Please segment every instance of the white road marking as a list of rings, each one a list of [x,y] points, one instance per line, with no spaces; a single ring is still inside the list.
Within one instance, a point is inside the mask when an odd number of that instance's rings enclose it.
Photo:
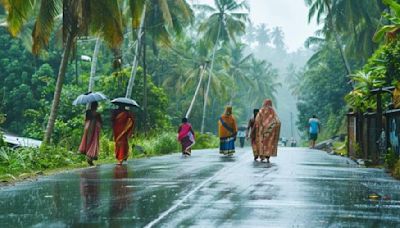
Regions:
[[[167,216],[181,205],[191,196],[205,185],[221,174],[226,172],[230,169],[234,168],[242,163],[239,163],[241,162],[237,163],[234,163],[233,165],[226,167],[223,168],[212,176],[200,183],[200,184],[187,194],[181,199],[179,200],[167,210],[166,211],[159,215],[159,217],[149,223],[145,226],[145,228],[149,228],[154,226],[155,225]],[[243,153],[240,157],[237,157],[238,160],[243,161],[242,156],[243,158],[246,154],[247,153]]]

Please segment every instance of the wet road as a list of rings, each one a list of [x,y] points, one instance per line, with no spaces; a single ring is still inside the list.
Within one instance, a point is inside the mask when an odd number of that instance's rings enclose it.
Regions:
[[[281,148],[277,158],[271,158],[272,164],[253,162],[249,148],[237,152],[233,158],[221,157],[215,150],[195,151],[191,158],[181,158],[178,154],[132,161],[123,166],[107,165],[41,178],[37,181],[21,183],[14,186],[0,188],[0,227],[78,227],[82,226],[103,227],[292,227],[400,227],[400,183],[378,169],[360,168],[347,158],[329,155],[324,152],[303,149]]]

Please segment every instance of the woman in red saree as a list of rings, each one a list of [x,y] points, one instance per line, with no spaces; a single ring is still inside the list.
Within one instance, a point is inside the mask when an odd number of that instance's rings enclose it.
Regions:
[[[272,101],[268,99],[264,101],[263,107],[259,111],[256,117],[255,122],[256,133],[257,151],[260,158],[262,162],[266,158],[268,163],[271,156],[277,156],[277,147],[279,138],[280,130],[281,123],[275,111],[272,107]]]
[[[115,156],[118,161],[118,165],[122,165],[123,161],[127,161],[129,151],[128,138],[132,136],[134,124],[135,119],[132,113],[125,109],[125,106],[119,104],[119,109],[113,110],[112,117],[112,124],[115,146]]]
[[[93,161],[98,159],[99,147],[99,139],[102,123],[101,115],[97,112],[98,102],[91,102],[91,109],[86,111],[86,114],[84,131],[79,149],[80,153],[85,154],[87,158],[87,161],[90,166],[94,166]]]
[[[188,119],[187,118],[183,118],[182,120],[182,124],[179,126],[178,133],[178,139],[180,142],[182,146],[182,155],[187,156],[185,155],[190,156],[191,154],[191,148],[195,143],[195,134],[190,123],[188,123]]]

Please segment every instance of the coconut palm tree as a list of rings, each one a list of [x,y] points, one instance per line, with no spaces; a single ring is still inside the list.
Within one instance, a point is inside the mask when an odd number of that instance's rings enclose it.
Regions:
[[[254,82],[248,77],[248,72],[251,66],[249,61],[253,58],[253,54],[249,54],[245,55],[244,52],[247,45],[241,44],[236,45],[227,47],[224,50],[224,54],[223,63],[225,70],[235,83],[233,88],[230,88],[233,90],[231,94],[230,105],[232,105],[234,99],[237,94],[238,86],[239,85],[249,88],[254,86]]]
[[[330,31],[333,35],[335,39],[343,61],[348,75],[350,75],[352,71],[348,60],[345,54],[343,45],[335,23],[334,22],[335,18],[332,12],[333,2],[332,0],[305,0],[306,4],[310,7],[309,12],[308,18],[309,22],[311,21],[313,17],[316,17],[317,24],[320,24],[322,19],[324,22],[326,27],[327,27],[326,31]]]
[[[63,52],[59,70],[50,114],[44,138],[45,143],[50,142],[51,137],[54,127],[66,70],[69,57],[78,36],[90,33],[98,33],[109,45],[113,49],[117,49],[122,40],[122,25],[120,9],[118,1],[99,0],[94,1],[72,0],[30,0],[26,1],[2,0],[1,3],[7,12],[7,22],[10,33],[14,36],[21,32],[23,25],[27,23],[30,18],[34,17],[35,23],[33,27],[32,36],[33,43],[32,48],[32,53],[37,54],[45,47],[47,46],[53,29],[56,18],[62,16]]]
[[[276,49],[277,48],[279,50],[283,50],[285,46],[284,39],[284,32],[283,32],[281,27],[274,27],[271,33],[272,41]]]
[[[214,1],[216,8],[206,5],[197,5],[197,8],[201,9],[209,13],[210,15],[199,27],[199,32],[203,33],[204,39],[213,45],[212,57],[208,75],[208,81],[205,94],[201,130],[202,134],[204,131],[204,126],[208,96],[212,78],[212,73],[214,65],[215,55],[220,41],[227,42],[231,41],[236,42],[236,37],[245,33],[246,23],[248,20],[248,14],[242,10],[249,9],[245,1],[239,3],[234,0],[216,0]]]
[[[271,63],[264,60],[258,60],[253,57],[250,62],[250,65],[248,73],[248,77],[253,81],[255,85],[252,89],[247,91],[251,91],[248,96],[249,100],[249,110],[254,107],[262,103],[265,98],[268,97],[275,101],[275,96],[277,89],[281,84],[276,82],[278,77],[278,73],[277,69],[273,68]]]
[[[266,47],[271,40],[270,33],[271,32],[269,28],[268,29],[265,23],[263,23],[257,27],[255,36],[259,46],[264,47]]]
[[[136,41],[135,54],[132,66],[131,75],[126,92],[126,97],[131,97],[133,87],[137,71],[138,61],[138,56],[140,52],[140,47],[143,47],[143,61],[144,69],[146,69],[146,58],[145,60],[147,42],[146,35],[147,33],[151,36],[153,51],[156,52],[156,48],[158,43],[170,44],[170,37],[172,33],[179,34],[182,32],[184,26],[190,23],[193,18],[193,13],[189,4],[184,0],[142,0],[143,6],[141,9],[141,16],[139,21],[134,25],[139,24]],[[147,85],[146,74],[144,71],[144,102],[143,102],[145,121],[147,116]],[[135,7],[136,11],[141,7]]]
[[[133,18],[133,26],[138,29],[136,40],[135,56],[133,61],[131,74],[126,93],[126,97],[130,97],[131,95],[137,70],[139,49],[142,45],[142,41],[146,37],[142,37],[144,28],[152,39],[153,47],[154,49],[159,43],[169,45],[171,44],[170,38],[173,33],[179,34],[183,31],[183,27],[189,24],[193,18],[193,13],[189,4],[184,0],[140,0],[144,3],[137,6],[131,6],[133,12],[141,12],[141,18]]]

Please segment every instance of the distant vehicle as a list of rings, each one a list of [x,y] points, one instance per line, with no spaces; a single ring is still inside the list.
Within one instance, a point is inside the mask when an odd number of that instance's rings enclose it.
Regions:
[[[42,141],[25,137],[21,137],[13,135],[7,133],[3,133],[3,138],[6,143],[11,147],[13,148],[24,147],[39,148],[42,142]]]

